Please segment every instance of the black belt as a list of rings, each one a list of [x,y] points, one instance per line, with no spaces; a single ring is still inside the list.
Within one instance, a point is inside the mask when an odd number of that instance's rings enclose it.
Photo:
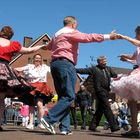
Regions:
[[[74,65],[75,65],[72,61],[64,57],[60,57],[52,59],[52,61],[50,62],[59,61],[57,60],[62,60],[67,61],[73,64]]]

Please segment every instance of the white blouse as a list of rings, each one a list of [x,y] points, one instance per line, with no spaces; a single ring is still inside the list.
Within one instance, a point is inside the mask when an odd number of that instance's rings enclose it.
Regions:
[[[134,52],[133,57],[135,57],[135,59],[133,60],[127,59],[127,62],[129,62],[136,65],[140,66],[140,47],[137,47],[136,51]]]
[[[140,65],[140,47],[137,47],[137,50],[134,55],[136,55],[136,62],[139,67]]]
[[[47,82],[47,73],[50,72],[50,67],[44,64],[43,64],[39,67],[35,67],[35,65],[33,64],[29,64],[27,65],[23,67],[22,66],[23,72],[25,75],[26,80],[27,79],[29,83],[42,82]]]

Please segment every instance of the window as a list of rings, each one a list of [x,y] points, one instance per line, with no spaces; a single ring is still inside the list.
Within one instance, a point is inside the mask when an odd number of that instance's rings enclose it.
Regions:
[[[32,60],[29,56],[28,60],[28,64],[31,64],[32,62]]]
[[[48,40],[44,39],[42,40],[42,44],[47,44],[48,42]]]
[[[43,59],[43,63],[47,65],[47,59]]]

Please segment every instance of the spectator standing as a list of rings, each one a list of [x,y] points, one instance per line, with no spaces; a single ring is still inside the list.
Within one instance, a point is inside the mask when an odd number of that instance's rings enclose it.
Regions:
[[[82,123],[81,129],[86,129],[86,122],[87,112],[88,110],[91,106],[91,95],[90,94],[86,89],[84,85],[81,85],[80,90],[77,94],[77,102],[79,106],[81,111]]]
[[[27,127],[29,118],[29,106],[25,104],[23,104],[22,106],[21,104],[20,110],[20,114],[22,117],[22,126]]]

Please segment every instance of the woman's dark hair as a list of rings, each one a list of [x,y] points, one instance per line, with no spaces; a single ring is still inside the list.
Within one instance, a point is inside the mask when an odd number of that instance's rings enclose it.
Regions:
[[[140,32],[140,26],[137,26],[135,30],[136,34],[138,32]]]
[[[9,39],[10,40],[14,34],[13,29],[9,26],[5,26],[1,29],[0,33],[0,37],[7,39]]]

